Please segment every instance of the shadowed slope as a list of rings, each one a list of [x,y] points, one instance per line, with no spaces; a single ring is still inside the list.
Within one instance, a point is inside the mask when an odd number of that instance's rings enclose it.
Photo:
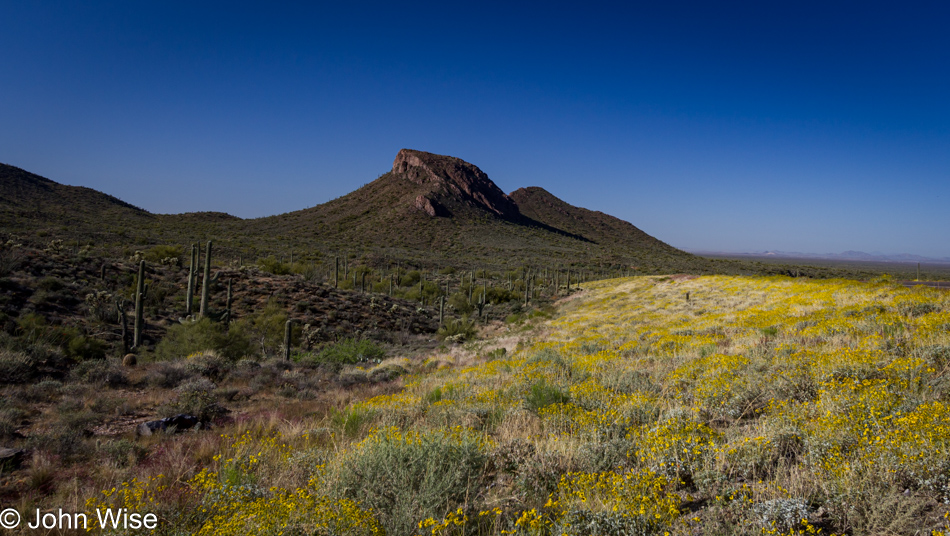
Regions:
[[[540,187],[526,187],[513,192],[509,195],[517,204],[523,215],[542,224],[583,238],[599,245],[660,252],[682,256],[683,252],[649,235],[628,222],[598,211],[593,211],[568,204]]]

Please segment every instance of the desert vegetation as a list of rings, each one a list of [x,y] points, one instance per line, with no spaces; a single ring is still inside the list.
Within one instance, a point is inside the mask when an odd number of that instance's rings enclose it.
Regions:
[[[625,277],[591,283],[556,307],[519,312],[460,346],[434,346],[404,358],[382,343],[350,339],[296,356],[296,360],[228,358],[209,350],[126,370],[96,358],[74,368],[69,379],[6,387],[3,411],[7,431],[29,410],[24,400],[45,400],[51,430],[83,430],[110,399],[102,392],[174,384],[173,411],[214,412],[258,389],[238,416],[219,420],[217,429],[135,438],[124,434],[96,441],[52,435],[34,443],[37,453],[25,470],[31,491],[21,494],[21,507],[58,501],[89,509],[111,505],[159,514],[163,534],[605,534],[943,534],[948,531],[950,412],[946,407],[950,366],[950,298],[941,290],[901,287],[884,278],[868,283],[776,277]],[[53,468],[84,455],[100,462],[69,486]],[[3,366],[18,371],[17,354],[6,351]],[[140,396],[125,403],[144,405]]]

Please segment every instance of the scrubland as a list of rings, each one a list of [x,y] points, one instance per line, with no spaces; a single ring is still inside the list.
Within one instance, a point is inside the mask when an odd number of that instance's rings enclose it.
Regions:
[[[560,303],[556,315],[507,326],[507,331],[416,362],[399,361],[410,373],[382,395],[363,399],[340,396],[319,409],[262,411],[218,429],[152,439],[150,452],[134,463],[106,464],[90,479],[101,489],[78,485],[72,500],[88,510],[111,505],[160,515],[159,534],[477,535],[942,534],[950,531],[950,401],[950,294],[927,288],[905,289],[885,279],[873,282],[717,276],[626,278],[585,284],[583,292]]]

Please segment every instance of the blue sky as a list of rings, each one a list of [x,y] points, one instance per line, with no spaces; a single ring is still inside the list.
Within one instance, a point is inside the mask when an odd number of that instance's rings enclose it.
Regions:
[[[388,170],[397,151],[404,147],[457,156],[481,167],[506,193],[523,186],[541,186],[570,203],[621,217],[674,246],[693,250],[841,252],[848,249],[950,257],[950,4],[939,2],[894,3],[854,2],[642,2],[622,7],[593,3],[482,3],[465,6],[395,3],[280,4],[165,2],[24,2],[0,0],[0,74],[0,160],[64,183],[92,187],[157,213],[219,210],[248,218],[306,208],[348,193]]]

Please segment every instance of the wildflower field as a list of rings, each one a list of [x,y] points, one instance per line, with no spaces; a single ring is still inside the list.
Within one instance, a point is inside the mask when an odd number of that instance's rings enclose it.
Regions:
[[[584,293],[562,303],[556,315],[526,327],[514,352],[490,351],[490,344],[474,348],[477,358],[445,367],[418,365],[400,392],[356,402],[310,419],[248,423],[212,450],[188,451],[204,469],[143,476],[89,498],[86,507],[119,506],[161,514],[160,534],[462,535],[945,534],[950,497],[950,293],[924,288],[907,289],[886,280],[872,282],[712,276],[623,278],[586,284]]]

